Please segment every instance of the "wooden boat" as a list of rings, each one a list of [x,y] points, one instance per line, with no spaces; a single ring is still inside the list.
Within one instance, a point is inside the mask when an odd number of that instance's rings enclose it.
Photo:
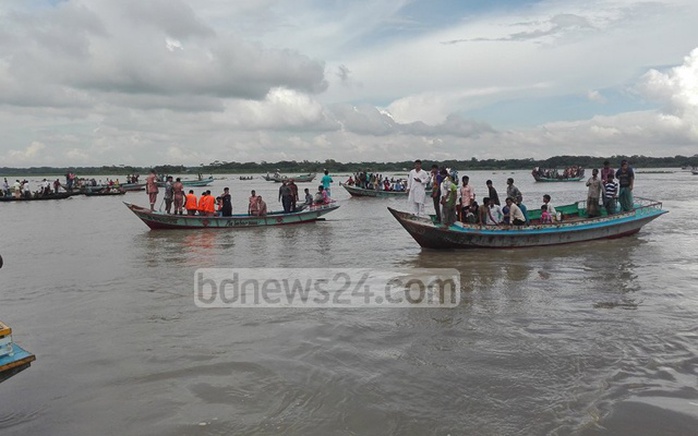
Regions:
[[[295,183],[302,183],[311,182],[316,178],[316,173],[309,173],[303,175],[293,176],[289,176],[277,174],[271,174],[273,175],[267,174],[262,176],[263,179],[267,181],[272,181],[278,183],[289,180],[293,179]]]
[[[4,196],[0,196],[0,201],[5,202],[18,201],[16,202],[27,201],[35,201],[52,200],[56,200],[68,198],[75,195],[79,195],[82,193],[78,191],[73,191],[71,192],[65,192],[53,193],[48,195],[38,196],[33,196],[29,198],[19,197],[21,198],[16,198],[13,196],[8,197]]]
[[[102,190],[117,187],[114,185],[101,184],[95,185],[84,184],[79,187],[72,190],[68,190],[66,185],[62,184],[61,183],[61,187],[68,192],[81,192],[83,193],[87,191],[98,191]],[[119,184],[118,188],[123,190],[127,192],[140,191],[145,189],[145,183],[127,183],[123,184]]]
[[[215,180],[213,176],[210,176],[206,178],[196,179],[190,179],[180,180],[183,186],[190,187],[202,187],[210,185]],[[166,182],[160,181],[156,183],[160,187],[164,187]]]
[[[344,187],[352,196],[361,197],[403,198],[408,196],[407,191],[391,191],[368,189],[363,188],[353,185],[348,185],[340,182],[340,186]]]
[[[563,214],[562,221],[549,224],[539,224],[540,210],[529,211],[530,225],[524,226],[482,226],[475,224],[457,223],[448,227],[433,223],[431,219],[420,217],[388,208],[391,213],[417,242],[424,248],[441,249],[464,248],[505,248],[534,247],[622,237],[636,233],[646,224],[667,212],[661,208],[663,203],[647,199],[637,198],[633,210],[612,215],[593,218],[586,217],[586,205],[584,200],[573,204],[557,207],[557,211]]]
[[[584,169],[580,169],[579,174],[574,177],[563,177],[562,175],[565,171],[549,170],[550,171],[557,171],[557,174],[561,174],[557,177],[547,177],[542,174],[539,170],[535,169],[531,172],[536,182],[577,182],[583,180],[585,176],[584,173]]]
[[[12,331],[5,323],[0,322],[0,383],[30,367],[31,363],[35,360],[35,356],[14,343],[12,339]]]
[[[84,194],[86,196],[112,196],[123,195],[127,192],[126,191],[121,189],[112,189],[108,190],[100,190],[98,191],[94,190],[85,191]]]
[[[152,229],[195,229],[206,228],[235,229],[255,227],[274,226],[313,222],[322,216],[339,208],[339,204],[333,203],[327,205],[315,206],[294,213],[272,212],[264,216],[253,216],[245,214],[238,214],[227,217],[215,217],[180,215],[174,215],[157,212],[152,212],[148,209],[139,206],[124,202],[127,207],[147,225]]]

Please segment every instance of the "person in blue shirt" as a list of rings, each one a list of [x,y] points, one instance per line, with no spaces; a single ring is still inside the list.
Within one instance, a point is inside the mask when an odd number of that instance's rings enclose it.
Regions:
[[[634,172],[626,160],[621,160],[621,168],[616,173],[616,179],[618,179],[619,187],[618,200],[621,206],[621,211],[629,211],[633,209],[633,197],[632,192],[634,185]]]
[[[329,174],[328,170],[324,170],[324,175],[321,180],[322,186],[323,186],[323,190],[327,193],[327,195],[331,197],[331,189],[330,184],[333,183],[333,180]]]

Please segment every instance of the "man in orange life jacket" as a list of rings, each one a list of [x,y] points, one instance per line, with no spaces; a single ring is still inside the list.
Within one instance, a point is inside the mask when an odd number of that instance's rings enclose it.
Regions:
[[[208,189],[199,199],[199,211],[200,215],[207,216],[215,216],[215,200]]]
[[[197,211],[197,198],[193,190],[190,190],[188,194],[186,194],[185,199],[185,209],[187,210],[187,214],[190,215],[195,215]]]

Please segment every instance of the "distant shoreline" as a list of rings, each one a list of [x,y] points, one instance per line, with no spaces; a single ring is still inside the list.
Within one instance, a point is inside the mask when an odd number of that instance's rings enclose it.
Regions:
[[[215,161],[207,165],[194,166],[174,165],[156,165],[152,167],[118,165],[82,167],[38,167],[18,168],[0,167],[0,177],[26,176],[39,177],[60,177],[70,171],[75,173],[80,177],[84,176],[146,174],[153,168],[160,174],[190,174],[194,176],[199,173],[212,174],[260,174],[272,173],[278,169],[281,173],[304,173],[315,172],[320,173],[326,169],[332,173],[351,173],[359,171],[384,172],[403,172],[413,168],[413,161],[389,162],[355,162],[343,163],[331,160],[319,161],[239,162],[225,162]],[[600,168],[605,160],[610,160],[612,168],[618,167],[622,159],[627,159],[633,168],[642,169],[675,169],[680,172],[683,167],[698,166],[698,154],[691,157],[682,156],[666,157],[627,156],[598,157],[586,156],[557,156],[542,160],[526,159],[488,159],[450,160],[434,161],[423,159],[423,168],[428,169],[434,164],[464,171],[484,170],[489,171],[513,171],[530,170],[536,167],[561,169],[575,165],[585,168]]]

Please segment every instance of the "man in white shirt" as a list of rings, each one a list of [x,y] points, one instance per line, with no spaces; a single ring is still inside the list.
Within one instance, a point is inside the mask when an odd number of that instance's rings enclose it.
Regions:
[[[485,221],[485,225],[498,225],[502,222],[503,218],[503,214],[500,206],[496,204],[494,198],[488,198],[488,204],[484,206],[486,208]]]
[[[426,197],[425,187],[430,179],[430,174],[422,170],[421,165],[421,160],[415,160],[415,168],[410,171],[407,184],[408,201],[410,205],[413,214],[421,217],[424,213],[424,204]]]

